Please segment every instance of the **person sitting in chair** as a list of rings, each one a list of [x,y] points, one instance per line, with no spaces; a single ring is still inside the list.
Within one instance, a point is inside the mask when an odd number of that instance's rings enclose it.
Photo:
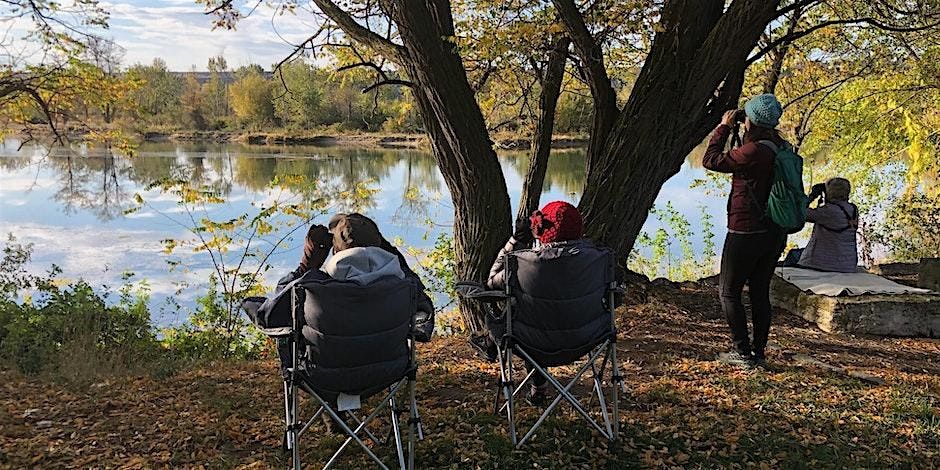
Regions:
[[[533,249],[542,252],[554,252],[554,256],[575,256],[584,247],[594,244],[583,236],[583,218],[575,206],[563,201],[555,201],[547,204],[528,219],[520,218],[516,223],[515,231],[498,254],[488,276],[487,285],[490,289],[499,290],[505,289],[505,275],[504,256],[509,252],[533,248],[533,244],[536,239],[541,243]],[[490,361],[495,362],[497,358],[497,344],[501,339],[505,331],[504,319],[500,311],[492,311],[486,319],[488,334],[472,337],[469,343]],[[544,403],[547,386],[545,377],[535,373],[529,393],[529,401],[534,404]]]
[[[433,304],[417,274],[411,270],[402,254],[382,236],[375,222],[360,213],[347,214],[338,214],[329,221],[328,226],[314,225],[310,227],[305,238],[303,254],[297,268],[278,281],[275,295],[265,300],[257,309],[256,318],[291,318],[290,286],[301,280],[322,280],[331,278],[367,284],[380,277],[388,275],[413,279],[418,292],[416,321],[414,335],[416,341],[425,342],[430,340],[434,327],[434,311]],[[289,343],[284,340],[278,342],[283,374],[290,363]],[[334,255],[327,261],[331,248]]]
[[[797,266],[821,271],[853,273],[857,271],[858,258],[857,251],[858,208],[849,201],[851,186],[849,181],[843,178],[832,178],[824,184],[814,185],[809,196],[810,201],[818,199],[825,202],[816,208],[808,208],[806,219],[814,225],[810,239],[800,257]]]

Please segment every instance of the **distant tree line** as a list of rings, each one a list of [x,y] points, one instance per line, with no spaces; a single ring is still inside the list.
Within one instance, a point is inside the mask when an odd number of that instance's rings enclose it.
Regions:
[[[91,61],[104,73],[125,85],[125,91],[116,103],[109,101],[104,105],[90,101],[83,105],[83,122],[97,121],[143,132],[154,131],[281,130],[291,132],[314,130],[385,132],[424,132],[421,120],[408,87],[391,86],[374,87],[374,78],[362,68],[337,71],[335,66],[318,67],[300,59],[280,64],[272,73],[255,64],[230,69],[224,56],[209,58],[206,71],[177,72],[169,70],[163,59],[157,58],[150,64],[135,64],[121,70],[119,48],[102,48]],[[589,126],[589,104],[576,93],[564,94],[559,106],[558,132],[571,133],[586,132]],[[527,132],[523,119],[513,119],[520,113],[511,107],[489,116],[496,129],[513,132]]]
[[[372,82],[354,72],[334,73],[299,60],[284,64],[274,73],[266,72],[260,65],[249,65],[230,70],[224,57],[213,57],[207,63],[208,73],[194,71],[181,73],[170,71],[163,60],[158,58],[148,65],[136,64],[128,67],[122,78],[137,85],[124,97],[120,118],[134,127],[142,129],[162,128],[186,130],[260,130],[279,128],[296,131],[333,127],[338,130],[420,132],[418,120],[406,91],[388,86],[367,94],[361,91]]]

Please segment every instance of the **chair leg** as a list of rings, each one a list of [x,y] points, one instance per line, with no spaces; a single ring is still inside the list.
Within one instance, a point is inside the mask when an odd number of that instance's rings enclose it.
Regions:
[[[291,409],[290,405],[291,401],[290,390],[290,386],[288,381],[284,379],[283,386],[284,423],[284,429],[282,443],[282,450],[285,454],[290,452],[292,444],[290,433],[291,419]]]
[[[566,386],[561,385],[557,380],[541,368],[536,363],[525,351],[519,350],[521,357],[533,364],[547,380],[559,393],[555,399],[543,413],[533,426],[523,438],[515,447],[520,446],[533,435],[535,430],[554,409],[563,398],[599,432],[603,435],[607,435],[605,429],[598,424],[583,407],[577,399],[569,391],[573,385],[577,382],[589,367],[591,363],[597,359],[601,351],[594,352],[588,357],[588,362],[583,365]]]
[[[512,386],[512,356],[511,349],[507,349],[503,351],[499,351],[500,363],[500,368],[504,398],[507,404],[507,418],[509,422],[510,432],[510,440],[514,446],[517,442],[517,438],[514,420],[514,412]]]
[[[611,440],[616,441],[619,437],[619,428],[620,424],[619,415],[619,397],[620,387],[623,386],[623,379],[620,374],[616,353],[617,346],[616,341],[612,341],[610,347],[610,353],[612,377],[611,383],[612,393],[612,404],[613,408],[612,412],[613,428]]]
[[[289,388],[290,390],[289,423],[288,427],[289,445],[292,456],[292,463],[294,470],[301,470],[299,446],[299,435],[297,427],[298,404],[298,389],[296,381],[292,380]]]
[[[408,430],[408,462],[407,466],[408,470],[414,470],[415,450],[416,450],[415,439],[416,430],[420,439],[422,431],[416,403],[415,380],[409,380],[408,385],[408,391],[410,403],[410,416]]]
[[[363,424],[362,432],[377,445],[383,445],[389,441],[387,440],[380,440],[373,434],[359,417],[355,415],[355,413],[351,411],[347,411],[348,415],[354,423],[358,426]]]
[[[380,468],[387,469],[387,467],[363,441],[358,434],[364,430],[370,422],[383,412],[385,408],[391,399],[405,384],[405,380],[403,380],[390,388],[389,392],[379,403],[370,414],[360,421],[354,430],[349,427],[348,423],[339,417],[337,413],[316,393],[311,394],[324,408],[326,413],[335,420],[337,424],[343,431],[348,436],[324,466],[324,470],[332,467],[337,461],[340,455],[351,443],[355,442]]]
[[[534,370],[529,371],[523,381],[516,387],[512,393],[513,397],[517,395],[531,379],[535,373],[535,368]],[[508,406],[506,402],[498,409],[497,414],[501,412]],[[497,391],[497,400],[499,395],[499,391]]]
[[[610,416],[608,412],[607,404],[604,398],[604,393],[601,382],[601,377],[595,374],[593,377],[595,391],[598,399],[599,406],[607,431],[607,437],[612,440],[613,436],[613,432],[611,424]]]
[[[536,430],[561,402],[563,399],[571,401],[570,396],[567,391],[571,389],[581,376],[588,368],[591,360],[597,356],[592,353],[591,359],[581,367],[568,384],[562,389],[556,380],[550,376],[547,371],[536,364],[535,369],[541,374],[546,377],[547,381],[553,385],[559,393],[542,413],[537,420],[518,443],[516,447],[520,447],[533,436]],[[573,402],[571,406],[576,406]],[[595,427],[600,429],[595,423]]]
[[[363,441],[356,435],[365,427],[366,423],[372,419],[376,413],[369,416],[363,423],[359,425],[355,431],[350,428],[345,421],[340,418],[335,411],[326,406],[326,411],[336,422],[344,432],[349,436],[344,443],[333,455],[323,468],[326,469],[330,468],[334,465],[342,451],[347,447],[350,442],[356,442],[378,466],[384,470],[388,470],[387,467]]]
[[[393,434],[400,468],[405,469],[405,462],[403,446],[401,438],[398,416],[397,404],[394,396],[389,399],[389,404]]]

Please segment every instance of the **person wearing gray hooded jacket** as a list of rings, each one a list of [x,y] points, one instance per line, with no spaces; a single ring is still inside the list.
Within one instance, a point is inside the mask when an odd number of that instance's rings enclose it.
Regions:
[[[349,280],[365,284],[386,275],[409,279],[414,282],[418,293],[416,319],[413,335],[416,341],[425,342],[430,341],[434,327],[434,307],[418,275],[411,270],[402,254],[381,235],[375,222],[360,213],[335,215],[329,222],[328,226],[316,225],[311,226],[305,238],[304,253],[297,268],[279,280],[274,295],[266,299],[250,298],[242,304],[255,324],[264,326],[289,324],[291,316],[291,288],[294,284],[307,280],[321,280],[330,279]],[[278,341],[283,373],[290,364],[289,348],[286,341]],[[327,260],[332,247],[333,257]]]

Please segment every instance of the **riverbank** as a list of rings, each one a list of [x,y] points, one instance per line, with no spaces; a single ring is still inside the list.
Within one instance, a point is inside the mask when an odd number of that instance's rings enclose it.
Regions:
[[[618,311],[619,349],[629,391],[622,403],[622,441],[608,447],[567,408],[549,422],[526,449],[516,452],[509,444],[502,420],[492,415],[492,390],[497,368],[474,357],[462,337],[440,337],[420,347],[419,398],[427,438],[418,445],[417,462],[420,468],[705,468],[764,465],[775,468],[891,467],[930,468],[940,455],[940,347],[937,340],[852,337],[824,334],[804,320],[778,312],[772,331],[768,370],[746,372],[715,362],[715,355],[726,347],[726,327],[718,312],[716,288],[712,282],[632,282],[626,305]],[[0,371],[0,465],[7,467],[157,467],[282,468],[288,463],[279,452],[281,422],[279,374],[273,359],[263,361],[209,364],[166,378],[137,377],[108,379],[84,389]],[[305,465],[320,466],[339,439],[313,431],[302,443]],[[369,467],[368,459],[358,450],[344,455],[342,467]],[[519,411],[524,422],[533,422],[536,411],[523,405]],[[856,376],[833,371],[824,365],[836,365]],[[379,454],[391,458],[393,449],[384,448]]]
[[[321,134],[266,132],[195,131],[187,132],[145,132],[140,135],[141,140],[147,142],[208,142],[225,143],[234,142],[255,145],[302,145],[325,146],[353,146],[375,148],[404,148],[429,149],[430,145],[427,134],[374,133],[329,133]],[[496,148],[506,150],[526,150],[531,148],[531,139],[511,134],[502,135],[498,134],[492,137]],[[587,145],[587,139],[581,136],[569,135],[558,135],[553,137],[552,148],[579,148]]]

